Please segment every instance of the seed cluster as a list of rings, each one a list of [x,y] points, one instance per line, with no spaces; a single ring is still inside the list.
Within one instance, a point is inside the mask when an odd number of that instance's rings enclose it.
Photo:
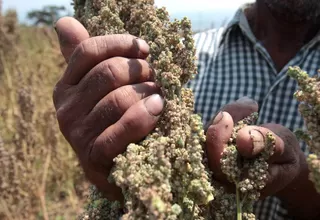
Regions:
[[[93,188],[87,210],[79,219],[95,219],[123,219],[164,219],[168,220],[183,219],[189,220],[220,219],[234,219],[240,205],[244,210],[239,213],[245,219],[254,219],[252,212],[252,203],[259,198],[259,191],[265,186],[267,167],[266,159],[273,153],[274,139],[271,134],[267,136],[265,142],[266,150],[254,160],[243,160],[239,165],[239,155],[236,148],[235,140],[237,133],[241,128],[254,121],[256,115],[251,116],[238,123],[221,160],[222,168],[241,195],[241,204],[236,202],[240,195],[226,193],[223,187],[212,178],[207,166],[206,156],[204,150],[205,136],[200,116],[193,114],[194,106],[194,100],[192,91],[183,87],[197,71],[195,64],[195,50],[190,21],[186,19],[170,21],[168,14],[164,8],[155,8],[153,0],[74,0],[75,16],[86,28],[92,36],[111,34],[132,34],[145,40],[150,46],[150,55],[147,60],[155,71],[156,82],[161,89],[165,100],[165,108],[157,126],[141,143],[133,143],[128,146],[126,152],[114,159],[114,166],[109,179],[117,184],[122,190],[124,198],[124,208],[118,203],[109,202],[105,199]],[[244,178],[244,170],[248,170],[248,176]]]
[[[242,215],[242,218],[250,220],[255,219],[255,215],[253,213],[253,203],[258,200],[260,196],[260,191],[266,186],[268,167],[268,163],[266,162],[274,152],[275,142],[275,138],[271,133],[267,133],[263,143],[258,143],[255,136],[251,133],[252,144],[263,144],[264,146],[263,151],[258,156],[253,159],[248,159],[241,156],[237,150],[236,139],[239,130],[246,126],[253,124],[256,120],[258,116],[255,112],[253,114],[243,120],[239,121],[233,129],[232,135],[222,155],[221,161],[221,167],[222,171],[227,177],[229,181],[235,185],[236,195],[223,192],[220,196],[216,196],[218,200],[214,202],[220,204],[219,208],[215,210],[216,219],[232,219],[235,212],[234,210],[237,208],[237,213]],[[237,204],[230,208],[230,204]],[[227,212],[224,210],[230,210]]]
[[[308,157],[308,161],[310,172],[310,178],[315,184],[316,189],[320,194],[320,80],[319,76],[311,77],[308,74],[308,73],[302,70],[298,67],[290,67],[287,74],[297,81],[300,88],[294,95],[296,99],[300,102],[299,106],[299,110],[305,121],[307,132],[301,131],[301,130],[297,132],[297,136],[302,139],[306,142],[310,149],[311,153]]]
[[[201,118],[193,113],[193,96],[191,90],[182,87],[196,73],[195,60],[195,51],[190,21],[185,18],[180,21],[176,20],[170,23],[168,14],[164,8],[154,8],[154,2],[149,0],[105,1],[91,0],[93,1],[82,1],[85,5],[81,5],[81,2],[75,2],[76,14],[79,20],[83,22],[91,35],[97,35],[127,33],[138,36],[150,44],[150,54],[148,61],[155,70],[156,74],[156,82],[162,90],[162,94],[165,100],[165,108],[157,126],[142,142],[135,144],[130,144],[124,154],[114,159],[115,164],[112,173],[112,179],[122,190],[125,202],[125,213],[121,219],[203,219],[207,212],[202,206],[207,205],[214,197],[214,190],[210,182],[211,177],[203,161],[204,155],[203,145],[205,141],[205,135],[202,127]],[[88,213],[87,217],[92,218],[92,214]],[[104,208],[103,213],[108,212]]]

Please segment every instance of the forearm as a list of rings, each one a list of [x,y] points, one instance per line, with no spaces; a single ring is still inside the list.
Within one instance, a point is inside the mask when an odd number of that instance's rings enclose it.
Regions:
[[[309,179],[309,172],[305,156],[301,153],[300,160],[300,170],[299,174],[292,183],[283,190],[276,195],[281,199],[289,213],[294,219],[305,220],[303,219],[310,220],[316,220],[320,219],[320,194],[316,190],[313,183]]]

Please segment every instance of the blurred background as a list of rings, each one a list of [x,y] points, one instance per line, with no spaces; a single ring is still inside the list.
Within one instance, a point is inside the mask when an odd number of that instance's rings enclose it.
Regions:
[[[239,6],[247,2],[253,2],[254,0],[185,0],[155,0],[156,6],[165,6],[169,12],[172,18],[180,18],[184,16],[188,16],[192,21],[193,27],[195,31],[199,31],[210,28],[220,26],[226,22],[230,19]],[[18,13],[19,17],[19,21],[24,22],[28,22],[27,15],[30,11],[43,8],[44,6],[53,5],[66,7],[64,13],[72,15],[73,11],[70,1],[66,0],[44,0],[40,1],[32,0],[27,1],[25,0],[8,0],[3,2],[3,9],[15,9]]]
[[[60,53],[58,41],[52,25],[59,17],[67,15],[72,16],[74,11],[69,0],[0,0],[0,220],[64,220],[75,219],[85,208],[89,184],[85,179],[73,151],[60,133],[56,120],[54,108],[52,102],[52,91],[57,81],[66,68],[66,64]],[[156,6],[166,6],[172,18],[180,18],[186,16],[190,18],[195,32],[201,31],[212,28],[217,28],[231,19],[234,13],[240,5],[251,0],[156,0]]]

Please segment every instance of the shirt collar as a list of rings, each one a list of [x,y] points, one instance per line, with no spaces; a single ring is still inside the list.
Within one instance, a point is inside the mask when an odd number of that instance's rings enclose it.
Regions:
[[[247,8],[252,6],[255,3],[247,3],[243,5],[238,9],[233,17],[229,22],[225,28],[224,33],[223,31],[221,41],[224,41],[225,38],[228,33],[238,27],[240,28],[244,35],[246,35],[254,44],[259,43],[257,39],[254,35],[251,29],[246,16],[244,12]],[[310,47],[319,42],[320,42],[320,30],[316,35],[305,47]]]

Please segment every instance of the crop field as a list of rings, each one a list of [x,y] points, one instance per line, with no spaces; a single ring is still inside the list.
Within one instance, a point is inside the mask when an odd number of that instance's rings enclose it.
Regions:
[[[156,72],[156,83],[160,88],[166,104],[155,129],[140,142],[127,145],[127,151],[113,159],[114,165],[109,179],[122,189],[123,201],[109,201],[94,189],[90,188],[74,152],[60,132],[52,99],[53,89],[66,68],[66,63],[60,51],[58,39],[52,25],[63,6],[49,6],[39,11],[35,10],[28,13],[29,18],[37,18],[33,25],[25,25],[18,23],[18,15],[13,9],[2,13],[0,0],[0,220],[66,220],[79,218],[88,219],[138,219],[142,216],[149,219],[205,219],[235,219],[255,219],[253,204],[260,198],[260,192],[268,183],[268,173],[275,182],[268,165],[283,165],[274,162],[272,157],[276,150],[276,139],[272,132],[266,132],[266,138],[259,142],[249,131],[255,153],[255,141],[263,151],[246,158],[237,147],[238,132],[246,126],[254,123],[259,114],[255,113],[234,124],[233,129],[221,155],[220,164],[222,173],[235,187],[234,193],[224,189],[225,182],[216,180],[212,167],[208,166],[208,162],[214,153],[206,153],[206,135],[200,117],[193,112],[194,103],[192,90],[182,87],[197,71],[195,52],[191,22],[187,19],[171,22],[165,10],[156,8],[152,0],[126,1],[109,1],[107,7],[104,2],[88,1],[74,1],[75,18],[81,21],[91,36],[110,34],[132,33],[150,43],[150,65]],[[312,77],[297,66],[289,68],[287,75],[297,81],[299,88],[293,95],[299,102],[299,110],[305,122],[306,129],[294,131],[296,136],[307,144],[310,151],[305,164],[298,164],[304,169],[309,164],[309,177],[315,184],[314,192],[320,192],[320,74]],[[286,147],[278,158],[288,151],[288,146],[292,146],[294,135],[283,138]],[[290,180],[286,187],[291,187],[305,170],[297,169],[300,173]],[[301,155],[295,152],[299,160],[305,156],[301,150]],[[141,16],[145,11],[149,12],[148,17]],[[55,15],[47,20],[43,19],[48,15]],[[104,15],[111,13],[107,21]],[[218,137],[215,131],[212,140]],[[292,138],[292,143],[286,139]],[[293,188],[297,192],[301,189]]]
[[[65,67],[65,62],[60,54],[59,45],[54,30],[50,27],[25,27],[17,24],[17,14],[13,11],[7,11],[0,19],[0,111],[0,220],[27,219],[53,219],[57,220],[72,219],[81,212],[85,202],[88,184],[84,179],[75,156],[73,152],[59,131],[52,100],[52,93],[55,83],[63,72]]]

